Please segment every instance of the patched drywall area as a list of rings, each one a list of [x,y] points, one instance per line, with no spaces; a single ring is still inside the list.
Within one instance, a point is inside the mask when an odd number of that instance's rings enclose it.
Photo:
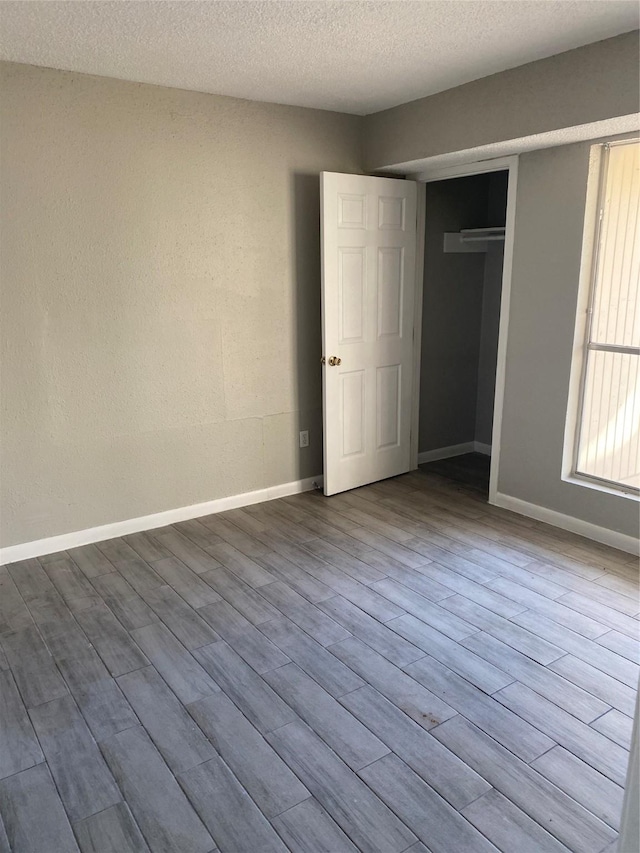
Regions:
[[[638,502],[632,499],[602,492],[562,480],[562,458],[580,274],[590,148],[591,142],[527,153],[520,158],[517,191],[512,280],[498,492],[634,537],[639,535]]]
[[[1,192],[2,364],[1,545],[7,546],[253,490],[318,474],[322,469],[320,337],[319,171],[361,172],[360,119],[341,114],[258,103],[12,64],[2,64]],[[311,447],[300,451],[296,435],[299,429],[310,429]]]

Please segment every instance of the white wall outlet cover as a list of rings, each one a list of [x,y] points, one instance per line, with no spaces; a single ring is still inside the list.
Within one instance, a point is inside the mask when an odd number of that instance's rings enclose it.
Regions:
[[[309,430],[304,430],[299,432],[299,444],[300,448],[309,447]]]

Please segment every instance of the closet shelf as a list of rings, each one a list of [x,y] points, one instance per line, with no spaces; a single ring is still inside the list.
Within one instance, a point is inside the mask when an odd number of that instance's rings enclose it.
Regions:
[[[460,234],[463,242],[473,242],[483,240],[487,241],[490,240],[505,240],[505,226],[497,226],[495,227],[489,227],[470,229],[461,229]]]
[[[445,253],[476,252],[486,252],[488,247],[489,242],[505,241],[505,226],[489,227],[462,229],[458,232],[445,232],[443,250]]]

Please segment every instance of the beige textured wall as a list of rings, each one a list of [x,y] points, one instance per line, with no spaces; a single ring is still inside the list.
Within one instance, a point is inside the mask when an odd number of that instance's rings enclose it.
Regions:
[[[506,71],[366,117],[364,127],[364,157],[366,170],[380,169],[396,164],[603,120],[638,113],[640,97],[640,83],[638,73],[638,30]]]
[[[640,523],[637,502],[628,498],[607,494],[561,480],[563,446],[578,295],[590,149],[591,143],[583,143],[529,153],[520,157],[518,180],[511,298],[498,491],[631,536],[638,536]]]
[[[264,104],[12,64],[1,64],[2,101],[0,198],[2,206],[1,257],[2,429],[0,543],[5,546],[178,507],[318,474],[321,470],[321,415],[318,173],[322,170],[361,172],[360,119],[333,113]],[[299,451],[297,431],[311,430],[311,448]]]

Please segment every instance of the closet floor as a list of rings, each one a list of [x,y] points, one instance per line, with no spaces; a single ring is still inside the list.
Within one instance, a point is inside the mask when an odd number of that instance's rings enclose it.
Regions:
[[[491,457],[487,455],[473,452],[454,457],[423,464],[419,468],[427,473],[438,474],[456,482],[465,484],[487,496],[489,491],[489,478]]]
[[[343,851],[432,853],[613,850],[621,809],[638,674],[638,570],[631,556],[488,505],[478,492],[424,469],[329,499],[312,492],[17,563],[0,569],[0,850],[46,853],[153,851],[245,853]]]

